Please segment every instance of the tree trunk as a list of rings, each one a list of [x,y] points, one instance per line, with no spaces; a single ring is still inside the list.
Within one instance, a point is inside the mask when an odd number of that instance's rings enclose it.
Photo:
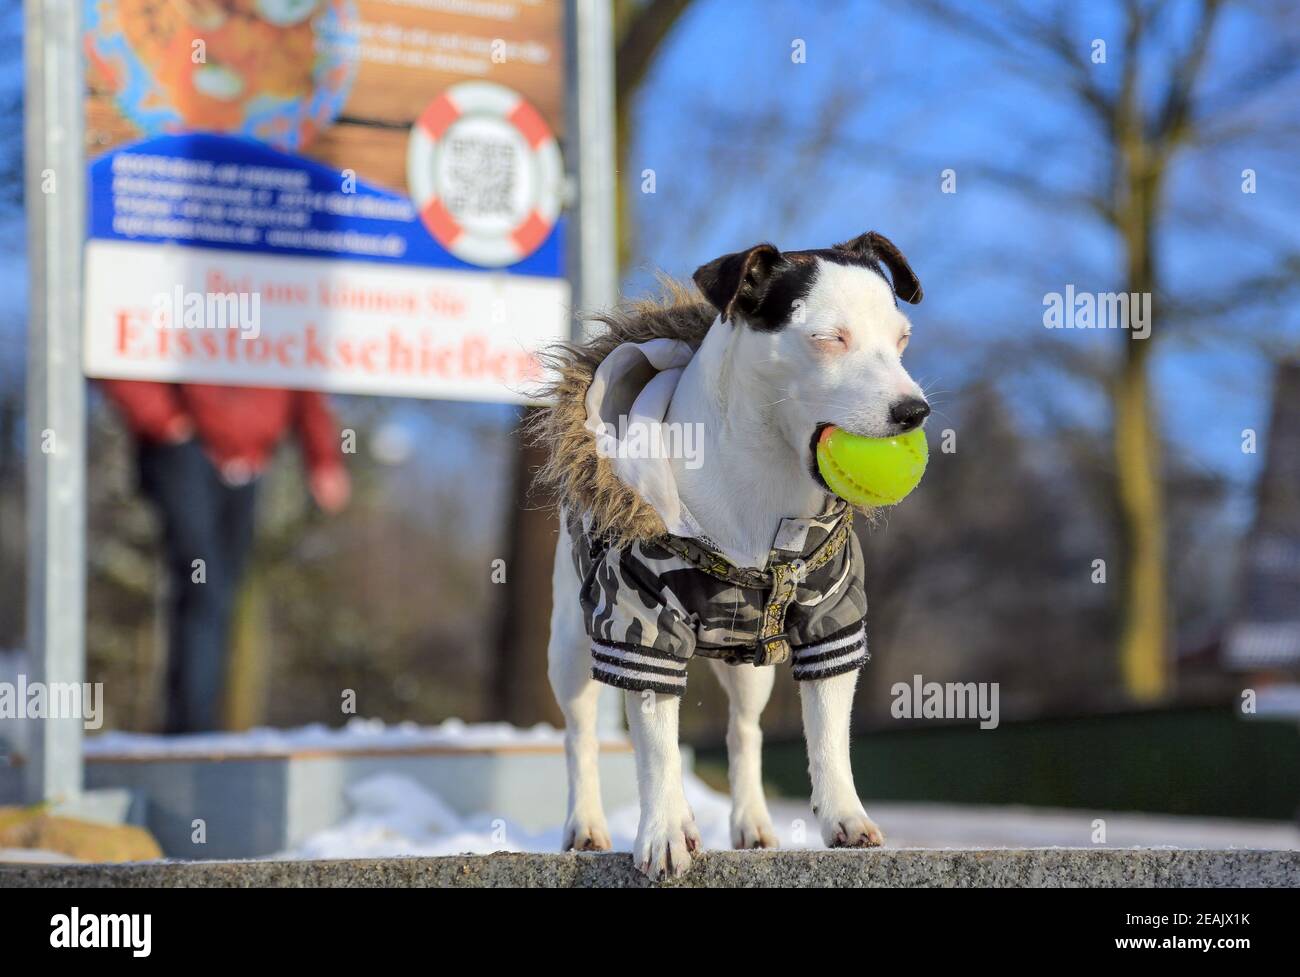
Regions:
[[[1152,702],[1169,693],[1168,607],[1164,497],[1160,438],[1151,395],[1149,359],[1157,325],[1146,338],[1135,339],[1132,332],[1138,312],[1137,303],[1131,303],[1122,362],[1112,390],[1116,478],[1122,537],[1120,667],[1125,690],[1138,702]],[[1141,139],[1132,139],[1125,151],[1127,195],[1120,226],[1127,257],[1127,288],[1131,296],[1154,295],[1157,278],[1153,251],[1156,209],[1160,191],[1159,163]]]
[[[616,163],[615,184],[616,262],[620,272],[629,266],[633,249],[633,226],[628,177],[631,141],[630,126],[625,113],[621,112],[616,115],[615,130],[615,159]]]
[[[269,649],[267,645],[266,611],[264,575],[255,563],[250,567],[235,604],[230,628],[231,644],[222,709],[224,729],[238,731],[254,728],[264,722],[269,674]]]
[[[492,719],[527,726],[544,721],[560,727],[563,721],[550,688],[547,672],[547,649],[550,628],[552,567],[558,530],[555,507],[547,500],[528,496],[533,473],[545,461],[544,449],[524,443],[522,436],[516,432],[505,568],[505,582],[496,585],[501,589],[492,660],[494,671],[490,678],[489,711]],[[525,421],[535,408],[528,408],[520,418]]]
[[[1149,340],[1131,340],[1113,392],[1117,486],[1121,519],[1123,562],[1119,583],[1122,594],[1120,661],[1123,684],[1131,697],[1143,703],[1159,699],[1169,691],[1168,664],[1168,622],[1164,509],[1162,502],[1160,444],[1154,417],[1147,364]]]

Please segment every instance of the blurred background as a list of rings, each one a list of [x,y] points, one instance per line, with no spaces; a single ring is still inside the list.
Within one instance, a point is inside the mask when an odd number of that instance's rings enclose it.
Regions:
[[[768,239],[781,248],[823,247],[874,228],[899,244],[926,288],[906,360],[932,401],[930,469],[919,490],[862,536],[868,567],[870,663],[856,697],[854,764],[864,797],[1294,819],[1300,799],[1300,737],[1285,695],[1300,666],[1300,170],[1300,12],[1293,3],[1199,2],[1000,3],[618,0],[616,14],[620,269],[625,294],[648,292],[660,271],[683,278],[710,258]],[[289,447],[264,478],[253,562],[237,609],[227,728],[339,723],[339,689],[355,689],[364,714],[386,720],[560,722],[545,677],[545,618],[553,521],[526,488],[537,458],[518,441],[519,407],[349,396],[331,398],[344,426],[358,432],[351,507],[328,520],[311,507]],[[93,391],[89,436],[88,678],[109,687],[106,728],[149,732],[162,722],[162,579],[154,515],[136,496],[127,432]],[[25,270],[21,140],[12,135],[0,148],[0,650],[23,645]],[[927,681],[999,683],[1001,725],[893,719],[890,687],[917,674]],[[1152,334],[1044,328],[1044,300],[1071,285],[1079,291],[1152,293]],[[767,777],[774,790],[797,797],[807,790],[796,687],[782,676],[765,717]],[[683,731],[707,780],[724,784],[725,697],[702,668],[683,707]],[[0,14],[0,120],[11,135],[22,130],[21,11]],[[1249,689],[1275,705],[1273,719],[1255,715]],[[507,583],[492,582],[495,559],[507,559]]]

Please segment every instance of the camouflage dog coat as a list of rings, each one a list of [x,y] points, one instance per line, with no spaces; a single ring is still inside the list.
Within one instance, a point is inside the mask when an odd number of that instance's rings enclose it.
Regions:
[[[864,563],[859,543],[851,530],[852,512],[845,503],[836,501],[816,518],[782,520],[764,569],[740,568],[728,562],[704,541],[670,535],[613,546],[608,539],[586,532],[578,520],[570,516],[574,563],[581,580],[580,598],[593,656],[594,679],[628,690],[649,690],[680,696],[685,693],[687,662],[696,654],[733,664],[771,665],[790,660],[795,680],[818,680],[862,668],[866,662]]]

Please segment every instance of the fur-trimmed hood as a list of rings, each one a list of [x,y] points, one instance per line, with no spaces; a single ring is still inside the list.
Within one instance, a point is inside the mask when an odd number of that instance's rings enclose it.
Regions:
[[[540,392],[551,403],[536,414],[528,431],[533,441],[547,449],[547,459],[536,475],[535,486],[555,498],[560,505],[589,519],[589,532],[609,536],[620,542],[650,539],[670,532],[661,513],[617,473],[613,459],[602,454],[588,420],[588,394],[599,367],[613,351],[624,344],[644,344],[666,339],[665,348],[675,343],[697,350],[718,314],[694,287],[663,277],[659,297],[624,303],[612,309],[588,315],[588,319],[605,327],[585,342],[556,344],[543,357],[555,376]]]

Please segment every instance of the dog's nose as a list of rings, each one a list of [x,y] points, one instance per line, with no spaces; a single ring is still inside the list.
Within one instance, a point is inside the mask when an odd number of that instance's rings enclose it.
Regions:
[[[891,406],[890,415],[891,420],[902,427],[904,431],[910,431],[919,426],[930,413],[931,409],[929,405],[925,400],[914,397],[908,397],[896,403]]]

